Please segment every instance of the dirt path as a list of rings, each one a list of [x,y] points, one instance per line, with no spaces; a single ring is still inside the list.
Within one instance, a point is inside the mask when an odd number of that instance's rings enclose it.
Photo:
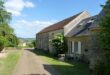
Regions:
[[[51,66],[50,66],[44,62],[39,58],[39,56],[28,50],[24,50],[23,54],[20,59],[12,75],[59,75],[59,73]]]

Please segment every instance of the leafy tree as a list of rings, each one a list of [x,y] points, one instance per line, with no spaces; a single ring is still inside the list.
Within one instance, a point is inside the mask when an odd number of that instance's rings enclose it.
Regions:
[[[0,52],[1,52],[3,48],[7,45],[7,39],[2,36],[0,36]]]
[[[0,0],[0,38],[1,36],[0,41],[0,47],[1,49],[3,45],[4,47],[7,46],[16,46],[18,44],[18,40],[16,36],[14,35],[14,31],[9,25],[9,23],[11,19],[11,13],[7,12],[4,6],[4,0]],[[4,39],[8,40],[7,41],[7,45],[4,45],[4,41],[3,43]]]
[[[4,6],[4,0],[0,0],[0,24],[4,23],[8,23],[10,21],[11,17],[11,13],[7,12]]]
[[[99,22],[100,28],[101,29],[99,35],[99,39],[101,50],[102,56],[102,60],[100,61],[99,62],[96,66],[96,74],[99,75],[110,75],[110,0],[108,0],[105,5],[101,5],[103,6],[103,10],[105,14],[102,18],[101,16],[100,24]]]
[[[27,42],[27,47],[33,48],[34,47],[35,49],[36,45],[36,41],[35,40],[31,40]]]
[[[7,46],[12,47],[17,47],[19,43],[19,39],[13,34],[8,35],[10,34],[6,35],[6,37],[8,41],[8,42]]]
[[[0,25],[0,34],[1,36],[5,36],[9,34],[13,34],[14,31],[8,24],[4,23]]]
[[[35,49],[36,45],[36,40],[33,40],[32,43],[32,44]]]
[[[66,41],[63,34],[58,33],[51,41],[52,46],[55,48],[57,56],[58,54],[62,54],[66,52],[67,48]]]

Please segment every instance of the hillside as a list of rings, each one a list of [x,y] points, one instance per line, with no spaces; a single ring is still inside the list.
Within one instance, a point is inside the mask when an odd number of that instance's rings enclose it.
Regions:
[[[34,38],[18,38],[27,42],[31,42],[36,39]]]

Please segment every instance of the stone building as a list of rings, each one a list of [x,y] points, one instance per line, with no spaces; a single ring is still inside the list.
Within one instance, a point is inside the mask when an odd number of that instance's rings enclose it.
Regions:
[[[37,43],[37,47],[38,49],[42,49],[46,51],[49,51],[50,53],[54,50],[52,46],[49,44],[49,40],[53,38],[57,33],[63,33],[65,38],[67,39],[68,51],[66,54],[68,56],[74,59],[81,60],[82,60],[90,64],[90,68],[93,68],[95,63],[96,63],[97,60],[100,60],[100,55],[101,55],[97,40],[97,34],[100,30],[98,23],[99,23],[101,17],[103,17],[105,15],[103,11],[103,9],[99,14],[91,17],[87,11],[84,11],[73,16],[63,20],[59,22],[49,26],[50,27],[47,27],[38,33],[37,33],[36,37]]]
[[[46,51],[49,51],[50,53],[53,52],[54,49],[53,48],[49,42],[49,40],[53,38],[57,33],[68,34],[72,31],[70,30],[73,30],[75,26],[78,26],[76,25],[82,21],[82,20],[87,18],[90,17],[89,13],[87,11],[83,11],[83,12],[77,14],[73,16],[63,20],[59,22],[49,26],[50,27],[47,27],[42,30],[38,33],[37,33],[36,37],[37,43],[37,47],[38,49],[42,49]]]

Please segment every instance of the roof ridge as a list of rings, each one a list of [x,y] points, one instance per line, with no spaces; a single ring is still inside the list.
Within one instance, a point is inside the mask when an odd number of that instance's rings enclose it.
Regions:
[[[47,32],[60,29],[64,29],[62,28],[74,19],[84,12],[86,11],[83,11],[75,15],[69,17],[58,22],[51,25],[47,27],[46,27],[39,32],[38,34]]]

